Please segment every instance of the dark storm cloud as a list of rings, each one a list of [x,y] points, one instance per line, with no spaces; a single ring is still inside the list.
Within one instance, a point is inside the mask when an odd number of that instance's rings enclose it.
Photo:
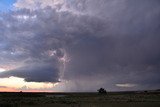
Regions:
[[[9,13],[2,16],[0,23],[2,24],[0,33],[2,42],[0,44],[0,51],[1,59],[8,61],[12,60],[18,62],[23,61],[24,63],[23,67],[18,68],[14,70],[6,72],[0,74],[0,77],[16,76],[24,78],[27,81],[50,82],[57,82],[61,76],[61,72],[63,72],[63,64],[61,60],[66,54],[69,59],[65,64],[65,71],[62,79],[72,81],[70,88],[70,90],[80,91],[87,90],[96,90],[97,87],[105,87],[111,90],[117,90],[116,84],[136,84],[134,89],[157,88],[159,87],[160,79],[158,75],[160,75],[160,47],[159,49],[160,33],[160,4],[159,0],[136,0],[132,1],[128,0],[81,0],[71,1],[73,0],[66,2],[65,6],[70,10],[58,11],[49,7],[42,9],[32,11],[24,9]]]
[[[88,34],[84,31],[81,37],[77,43],[72,45],[68,48],[68,52],[71,57],[71,60],[68,64],[68,69],[66,72],[66,76],[69,80],[72,77],[75,82],[75,87],[86,87],[86,89],[93,89],[99,84],[101,84],[97,86],[107,86],[105,87],[111,90],[116,89],[116,87],[112,84],[121,83],[129,83],[138,84],[135,89],[141,89],[150,88],[154,89],[159,87],[160,79],[158,75],[160,75],[160,50],[159,45],[160,35],[160,22],[158,21],[160,17],[160,7],[159,9],[160,2],[157,0],[152,1],[146,0],[139,1],[137,0],[133,1],[125,0],[117,1],[119,0],[110,0],[106,1],[102,0],[98,1],[88,1],[84,3],[88,3],[88,8],[86,5],[85,11],[89,11],[87,13],[102,20],[103,24],[101,23],[100,26],[95,29],[93,29],[97,24],[91,27],[90,27],[93,31],[103,31],[100,33],[92,34]],[[91,81],[87,84],[91,84],[87,87],[86,81]],[[97,20],[99,24],[102,21]]]
[[[8,71],[1,74],[0,77],[6,77],[11,76],[20,77],[25,79],[25,81],[30,82],[59,82],[59,76],[58,72],[59,72],[58,68],[57,68],[54,66],[50,64],[44,63],[46,64],[42,64],[38,63],[39,64],[34,64],[28,65],[24,67],[18,68],[14,70]]]
[[[58,82],[60,75],[59,77],[60,70],[63,65],[60,60],[64,55],[63,49],[61,49],[63,41],[62,39],[62,41],[57,37],[63,35],[63,31],[60,31],[64,28],[62,27],[58,28],[57,19],[58,21],[58,13],[56,13],[54,9],[49,8],[45,8],[47,9],[31,12],[30,10],[26,10],[26,9],[13,12],[2,15],[1,23],[3,23],[1,27],[5,29],[2,32],[1,38],[5,38],[1,40],[0,46],[1,52],[0,51],[1,59],[1,65],[5,62],[9,63],[16,62],[22,63],[22,67],[9,71],[2,73],[1,72],[1,77],[5,77],[14,76],[25,78],[26,81],[45,82]],[[63,26],[60,23],[59,26]]]

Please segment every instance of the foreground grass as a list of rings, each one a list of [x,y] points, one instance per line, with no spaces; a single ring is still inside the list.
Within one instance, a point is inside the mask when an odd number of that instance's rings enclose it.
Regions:
[[[158,92],[154,93],[152,92],[142,93],[128,92],[122,93],[118,92],[116,93],[99,94],[97,93],[0,93],[0,107],[65,107],[63,106],[68,107],[153,107],[160,107],[160,93]]]

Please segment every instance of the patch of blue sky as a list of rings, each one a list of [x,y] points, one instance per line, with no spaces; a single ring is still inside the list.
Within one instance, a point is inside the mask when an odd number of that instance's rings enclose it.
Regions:
[[[0,12],[6,12],[13,9],[13,4],[17,1],[15,0],[0,0]]]

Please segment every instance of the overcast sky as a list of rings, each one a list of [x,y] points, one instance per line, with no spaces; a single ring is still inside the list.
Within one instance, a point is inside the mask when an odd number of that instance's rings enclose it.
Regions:
[[[96,91],[98,88],[103,87],[110,91],[132,90],[156,89],[160,88],[160,12],[160,0],[20,0],[4,3],[3,0],[0,4],[4,7],[1,11],[0,16],[0,89],[3,90],[7,89],[28,91]],[[12,85],[13,79],[16,84],[21,84],[16,87]]]

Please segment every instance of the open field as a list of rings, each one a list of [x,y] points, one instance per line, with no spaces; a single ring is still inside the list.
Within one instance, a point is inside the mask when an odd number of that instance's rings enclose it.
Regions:
[[[160,92],[111,92],[106,94],[90,93],[25,93],[20,92],[18,93],[0,93],[0,107],[160,107]]]

